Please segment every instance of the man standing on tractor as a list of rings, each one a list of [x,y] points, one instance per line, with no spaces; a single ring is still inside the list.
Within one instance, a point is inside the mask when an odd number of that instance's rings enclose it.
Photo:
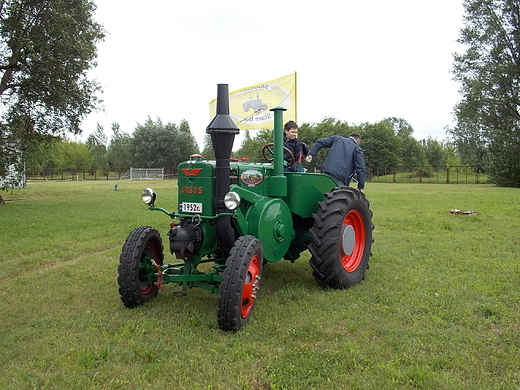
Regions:
[[[353,176],[357,174],[358,191],[364,192],[364,187],[366,179],[366,170],[363,151],[359,145],[362,137],[357,133],[351,133],[348,138],[336,135],[317,140],[314,144],[309,154],[306,159],[307,162],[311,162],[313,158],[321,148],[331,148],[322,166],[322,173],[325,173],[334,178],[338,186],[349,186]]]

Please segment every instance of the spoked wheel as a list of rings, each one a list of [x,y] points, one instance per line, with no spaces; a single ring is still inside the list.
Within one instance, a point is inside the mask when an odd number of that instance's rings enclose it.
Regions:
[[[263,257],[263,251],[261,241],[250,235],[239,237],[236,241],[230,252],[223,275],[219,293],[217,314],[219,327],[225,331],[238,331],[249,319],[255,305],[260,285]]]
[[[269,162],[273,162],[274,158],[274,143],[269,143],[265,145],[264,145],[262,149],[262,154],[265,160]],[[295,158],[293,153],[286,147],[284,145],[284,153],[287,153],[289,157],[289,160],[287,160],[289,166],[293,164],[295,162]]]
[[[336,289],[347,288],[360,282],[364,277],[371,254],[373,224],[372,223],[372,213],[369,208],[370,204],[361,191],[348,187],[342,187],[326,194],[323,201],[319,203],[319,210],[313,215],[314,224],[311,230],[312,243],[308,246],[312,256],[310,262],[314,277],[320,285]]]
[[[156,297],[158,293],[158,287],[154,284],[157,280],[156,273],[161,270],[156,265],[162,265],[164,257],[162,241],[159,232],[153,228],[148,226],[142,226],[133,230],[127,238],[125,243],[122,248],[122,252],[120,256],[120,264],[118,270],[118,281],[120,297],[125,306],[132,308],[140,305]]]

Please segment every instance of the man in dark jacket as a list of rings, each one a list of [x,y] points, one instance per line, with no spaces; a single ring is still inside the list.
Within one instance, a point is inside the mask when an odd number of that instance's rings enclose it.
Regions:
[[[354,174],[357,174],[358,189],[363,192],[366,179],[366,170],[363,151],[359,145],[361,139],[359,134],[352,132],[348,138],[336,135],[317,140],[314,144],[306,160],[307,162],[311,162],[313,157],[317,154],[320,149],[325,148],[331,148],[322,167],[322,172],[332,176],[339,186],[348,186]]]
[[[296,123],[291,120],[286,123],[284,127],[284,147],[292,153],[294,159],[291,158],[290,154],[286,152],[284,154],[284,159],[287,165],[283,171],[290,172],[303,172],[302,160],[307,155],[308,151],[307,145],[297,138],[298,132],[298,127]],[[292,164],[290,166],[291,161],[292,159]]]

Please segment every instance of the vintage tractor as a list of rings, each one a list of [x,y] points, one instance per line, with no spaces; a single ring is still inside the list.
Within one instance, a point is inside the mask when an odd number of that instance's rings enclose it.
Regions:
[[[255,114],[264,111],[268,109],[268,106],[264,103],[263,103],[261,98],[260,97],[258,92],[255,100],[253,100],[251,96],[250,96],[248,100],[244,102],[242,106],[245,113],[249,111],[249,109],[253,109],[253,110]]]
[[[239,131],[229,115],[228,85],[219,83],[216,115],[207,128],[215,151],[216,161],[209,161],[198,155],[192,155],[189,161],[179,164],[178,193],[178,204],[174,212],[155,206],[156,194],[150,187],[142,190],[142,200],[153,210],[161,211],[173,220],[167,234],[170,253],[175,255],[177,262],[165,265],[162,238],[157,230],[149,226],[141,226],[131,232],[123,246],[118,271],[119,292],[124,305],[131,308],[142,304],[156,297],[165,284],[174,284],[182,288],[172,294],[179,296],[186,295],[188,288],[199,287],[218,294],[217,312],[218,326],[225,331],[237,331],[249,320],[258,297],[263,265],[284,259],[293,262],[308,248],[311,255],[310,263],[314,277],[321,286],[336,289],[347,288],[361,281],[364,277],[371,254],[373,223],[369,203],[364,194],[354,188],[337,186],[333,179],[325,174],[313,173],[284,172],[283,121],[283,107],[274,107],[274,143],[268,147],[273,153],[272,162],[256,163],[245,161],[231,161],[230,157],[235,136]]]

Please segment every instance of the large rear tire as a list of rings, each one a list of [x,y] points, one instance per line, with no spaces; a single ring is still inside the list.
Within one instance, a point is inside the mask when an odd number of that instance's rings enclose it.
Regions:
[[[154,276],[158,269],[152,264],[162,265],[164,258],[162,241],[159,232],[154,228],[147,226],[142,226],[133,230],[127,238],[123,246],[118,271],[118,281],[120,297],[125,306],[132,308],[149,301],[157,296],[158,292],[158,286],[154,285],[158,278]]]
[[[223,274],[219,292],[217,315],[219,328],[225,331],[237,331],[248,322],[254,308],[259,290],[263,259],[262,242],[255,237],[250,235],[238,237],[235,243],[226,262],[226,267]]]
[[[340,187],[325,195],[324,201],[320,202],[318,211],[313,215],[314,224],[310,231],[312,239],[309,248],[311,255],[310,264],[313,270],[313,276],[321,286],[336,289],[347,288],[360,282],[364,277],[371,254],[371,246],[373,241],[372,232],[374,227],[372,223],[372,213],[369,208],[370,204],[362,192],[350,187]]]

